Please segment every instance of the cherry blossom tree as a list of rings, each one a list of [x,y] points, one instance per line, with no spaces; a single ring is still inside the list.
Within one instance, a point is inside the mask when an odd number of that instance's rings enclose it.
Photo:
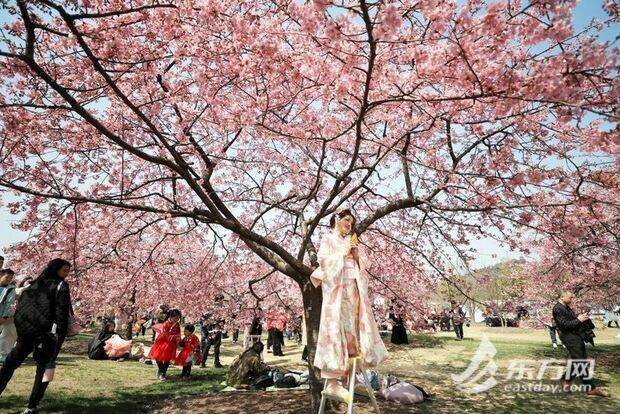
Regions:
[[[424,277],[450,279],[453,273],[447,259],[456,257],[465,265],[474,257],[469,245],[474,238],[493,237],[518,250],[523,239],[562,238],[563,221],[581,222],[581,245],[593,236],[585,228],[594,227],[608,233],[612,255],[618,252],[617,224],[618,188],[592,178],[601,173],[617,178],[618,135],[611,125],[617,120],[617,49],[598,39],[600,31],[617,21],[617,8],[607,3],[608,21],[593,21],[578,32],[571,27],[575,0],[495,1],[470,0],[461,4],[450,0],[406,1],[233,1],[207,0],[149,1],[86,1],[19,0],[5,6],[10,17],[1,32],[0,67],[0,186],[22,197],[14,209],[24,214],[23,227],[36,226],[38,216],[68,214],[74,206],[140,214],[145,224],[165,220],[195,227],[198,234],[189,243],[220,237],[244,244],[268,268],[298,284],[302,295],[312,362],[322,295],[308,280],[315,266],[318,236],[336,210],[349,206],[359,218],[356,228],[366,249],[378,252],[370,274],[389,285],[402,277],[411,284],[407,294],[415,296],[415,284]],[[314,403],[320,386],[310,366]]]
[[[76,313],[81,317],[111,316],[120,311],[132,321],[163,304],[181,309],[188,321],[196,321],[208,311],[213,317],[241,324],[250,322],[258,306],[287,308],[293,315],[301,315],[300,295],[290,278],[273,276],[264,281],[249,271],[271,273],[267,264],[261,261],[239,241],[235,244],[220,239],[202,237],[211,235],[196,230],[196,226],[188,222],[168,221],[160,217],[152,221],[145,221],[145,212],[128,212],[107,207],[91,208],[87,205],[72,206],[72,211],[49,216],[39,215],[37,227],[26,225],[33,233],[26,241],[16,244],[8,250],[15,268],[20,269],[21,277],[36,276],[42,264],[57,256],[72,258],[72,290]],[[225,299],[215,308],[210,306],[220,295]]]
[[[533,241],[534,248],[540,259],[530,264],[526,270],[514,276],[528,282],[534,281],[538,283],[525,283],[524,299],[542,301],[547,304],[556,300],[563,289],[569,289],[575,292],[583,306],[592,306],[607,307],[617,305],[620,294],[620,272],[618,266],[620,255],[618,248],[619,215],[616,205],[618,191],[620,187],[617,177],[607,173],[595,173],[583,178],[579,189],[581,196],[578,202],[562,210],[552,211],[538,218],[547,229],[545,236]]]

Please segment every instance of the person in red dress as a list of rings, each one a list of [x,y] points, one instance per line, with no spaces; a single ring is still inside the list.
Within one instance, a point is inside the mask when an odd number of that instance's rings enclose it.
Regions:
[[[157,334],[153,345],[149,353],[149,358],[156,361],[158,368],[158,379],[165,382],[167,372],[170,362],[175,359],[178,345],[181,340],[180,327],[181,312],[177,309],[173,309],[168,312],[168,316],[165,322],[152,327]]]
[[[189,324],[184,327],[184,337],[179,345],[183,348],[177,356],[175,360],[175,365],[183,367],[182,370],[181,378],[189,378],[191,373],[193,363],[200,364],[201,354],[200,356],[199,338],[194,334],[195,326],[193,325]]]

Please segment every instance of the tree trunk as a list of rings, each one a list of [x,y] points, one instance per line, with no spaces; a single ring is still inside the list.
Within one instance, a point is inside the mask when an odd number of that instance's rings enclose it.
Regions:
[[[316,413],[318,412],[323,386],[322,382],[319,377],[320,371],[313,366],[316,349],[320,320],[322,300],[322,292],[320,287],[316,289],[309,281],[302,287],[302,292],[304,307],[304,312],[306,327],[306,339],[308,350],[308,358],[309,378],[311,398],[311,412]]]
[[[133,338],[133,328],[135,321],[135,319],[132,314],[128,319],[127,322],[125,333],[125,339],[130,340]]]
[[[136,312],[134,308],[137,289],[135,285],[132,290],[132,293],[129,300],[130,306],[128,312],[128,317],[126,331],[126,339],[130,341],[133,337],[133,328],[137,318]]]

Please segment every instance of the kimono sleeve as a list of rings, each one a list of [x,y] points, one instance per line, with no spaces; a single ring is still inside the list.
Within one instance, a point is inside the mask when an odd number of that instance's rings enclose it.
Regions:
[[[367,267],[368,261],[368,257],[365,249],[360,245],[357,249],[358,249],[359,259],[358,265],[361,273],[365,275],[365,271]]]
[[[338,249],[332,238],[328,236],[324,236],[321,241],[318,254],[319,267],[311,274],[311,280],[314,286],[317,287],[321,284],[326,277],[333,277],[339,273],[342,269],[344,264],[344,254],[343,249]]]

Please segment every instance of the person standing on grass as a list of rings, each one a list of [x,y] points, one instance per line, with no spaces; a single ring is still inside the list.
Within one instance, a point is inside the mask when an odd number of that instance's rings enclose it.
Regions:
[[[453,324],[455,333],[458,340],[463,340],[463,325],[465,321],[465,314],[462,309],[456,301],[452,300],[451,303],[451,309],[449,313],[451,319]]]
[[[10,269],[4,269],[0,271],[0,328],[2,331],[0,335],[0,362],[4,362],[7,356],[13,347],[17,339],[17,334],[13,316],[15,308],[16,296],[16,291],[14,283],[15,273]]]
[[[569,291],[564,291],[555,305],[553,309],[553,318],[558,329],[560,338],[569,353],[570,371],[562,380],[562,389],[566,392],[570,392],[570,384],[573,379],[579,377],[583,385],[589,388],[587,395],[604,396],[608,396],[608,394],[598,388],[596,388],[589,377],[588,369],[582,369],[576,364],[583,364],[587,358],[586,349],[583,333],[584,323],[590,319],[588,314],[581,314],[577,316],[570,306],[575,298],[574,294]]]
[[[177,309],[173,309],[168,312],[168,318],[165,322],[153,326],[152,328],[157,334],[154,343],[149,352],[149,358],[156,361],[158,368],[158,379],[165,382],[167,378],[167,371],[171,361],[176,357],[177,348],[181,340],[180,327],[181,312]]]
[[[392,301],[391,311],[389,315],[390,320],[391,318],[392,324],[391,343],[396,345],[405,344],[409,343],[406,329],[402,315],[403,315],[404,311],[403,307],[398,304],[395,298]]]
[[[144,321],[145,322],[141,324],[141,335],[144,336],[146,335],[146,331],[152,324],[152,319],[151,312],[147,312],[143,318],[142,318]]]
[[[238,342],[239,335],[240,331],[238,322],[237,321],[238,314],[233,312],[231,320],[229,322],[231,328],[232,334],[232,343],[235,344]]]
[[[238,342],[239,336],[240,331],[236,322],[233,322],[232,331],[232,343],[235,344]]]
[[[151,328],[153,331],[152,338],[152,342],[154,342],[156,337],[156,331],[152,327],[158,324],[162,324],[166,321],[168,317],[168,313],[169,309],[167,305],[163,304],[158,307],[152,320]]]
[[[249,332],[249,335],[256,336],[261,336],[262,334],[262,323],[261,325],[262,310],[263,309],[259,308],[255,311],[255,314],[252,321]]]
[[[204,342],[201,343],[202,347],[202,361],[200,367],[202,368],[206,368],[206,364],[211,347],[213,347],[214,353],[214,368],[222,368],[223,366],[220,361],[220,350],[222,338],[223,325],[224,321],[218,321],[209,325],[206,319],[203,324],[208,324],[206,329],[203,328],[202,333]]]
[[[200,353],[199,338],[194,333],[196,327],[192,324],[187,324],[184,329],[184,337],[181,341],[180,345],[182,349],[175,359],[175,365],[182,366],[181,379],[190,379],[192,365],[195,363],[200,363],[201,358]]]
[[[17,332],[17,342],[7,357],[4,364],[0,370],[0,394],[4,391],[14,372],[31,352],[37,365],[34,383],[27,408],[22,413],[35,413],[39,402],[43,397],[47,387],[54,378],[56,359],[66,337],[69,323],[69,317],[72,311],[69,287],[65,279],[69,274],[71,267],[70,263],[62,259],[57,259],[50,261],[45,269],[37,279],[26,289],[22,292],[16,309],[14,319]]]
[[[557,341],[557,332],[558,330],[554,318],[549,316],[548,310],[543,311],[537,318],[549,331],[551,342],[553,348],[558,348]]]
[[[615,323],[616,327],[620,327],[619,324],[619,318],[613,311],[609,309],[605,309],[604,313],[604,317],[603,319],[604,323],[606,323],[608,328],[612,328],[612,323]]]
[[[301,360],[308,362],[309,352],[307,340],[307,335],[305,319],[305,314],[302,314],[301,318],[300,327],[301,331],[300,336],[300,341],[301,343],[304,347],[302,353]]]
[[[272,320],[271,331],[271,339],[273,354],[275,356],[284,356],[282,349],[284,345],[284,336],[283,332],[287,321],[287,317],[283,309],[279,309],[274,315]]]
[[[318,253],[319,267],[312,272],[311,281],[315,287],[321,286],[323,297],[316,351],[313,362],[314,366],[320,370],[321,379],[326,379],[325,393],[339,398],[345,401],[352,397],[341,381],[346,379],[349,372],[349,362],[351,357],[359,357],[361,366],[365,368],[377,366],[387,355],[387,351],[379,333],[377,324],[373,314],[368,292],[368,275],[366,271],[366,257],[359,243],[359,238],[353,230],[356,220],[350,209],[341,209],[330,218],[331,231],[322,236]]]
[[[273,320],[274,322],[273,310],[270,309],[267,313],[265,320],[265,324],[267,332],[267,353],[271,353],[272,352],[273,340]]]

